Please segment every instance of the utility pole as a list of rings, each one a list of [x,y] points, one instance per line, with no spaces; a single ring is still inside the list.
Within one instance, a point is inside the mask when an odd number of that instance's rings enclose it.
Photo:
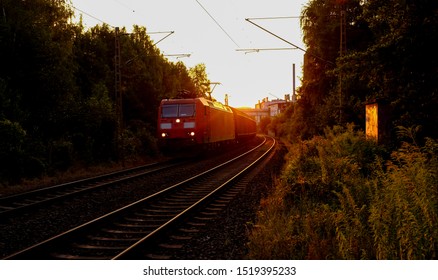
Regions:
[[[345,53],[347,48],[346,47],[346,12],[345,7],[342,3],[341,7],[340,16],[340,56],[342,57]]]
[[[339,53],[340,57],[344,56],[344,55],[346,51],[346,17],[345,2],[346,1],[343,0],[339,1],[340,19],[340,49]],[[340,108],[339,115],[340,113],[339,120],[340,124],[344,123],[343,122],[343,114],[344,98],[343,85],[342,81],[343,79],[343,75],[342,70],[340,70],[339,77],[339,104]]]
[[[123,119],[122,104],[121,81],[121,61],[120,38],[120,31],[118,26],[115,29],[115,110],[116,124],[115,147],[118,159],[120,159],[122,155],[121,154],[122,143]]]
[[[279,51],[290,50],[294,50],[299,49],[296,47],[292,47],[294,48],[262,48],[242,49],[236,49],[236,51],[242,51],[246,53],[244,54],[253,53],[258,53],[261,51]],[[295,67],[295,63],[293,63],[292,66],[292,79],[293,83],[292,92],[292,100],[294,103],[297,99],[296,94],[296,80]]]
[[[293,77],[293,86],[292,97],[292,101],[295,102],[297,98],[296,97],[296,85],[295,78],[296,80],[295,67],[295,63],[293,63],[293,72],[292,70],[293,74],[292,73]]]
[[[115,27],[115,54],[114,58],[115,76],[115,117],[116,121],[115,140],[115,149],[118,160],[123,159],[122,151],[123,143],[123,104],[122,87],[121,78],[122,80],[121,71],[121,50],[120,37],[124,35],[130,35],[127,33],[120,33],[119,27]],[[174,31],[166,31],[164,32],[150,32],[147,34],[166,34],[165,36],[152,45],[155,46],[167,38],[171,35],[175,33]],[[138,57],[137,56],[125,62],[128,64]]]

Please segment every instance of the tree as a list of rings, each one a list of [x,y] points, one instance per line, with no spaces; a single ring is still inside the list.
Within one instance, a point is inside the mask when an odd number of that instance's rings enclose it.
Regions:
[[[358,103],[363,102],[366,92],[360,84],[355,81],[347,80],[343,78],[347,71],[339,67],[340,51],[341,12],[345,11],[346,35],[347,40],[345,54],[356,51],[366,49],[372,39],[372,35],[367,23],[363,18],[363,1],[355,0],[342,1],[336,0],[327,1],[323,0],[313,0],[305,8],[302,13],[302,26],[304,34],[304,40],[308,47],[305,59],[303,85],[301,89],[302,94],[307,98],[310,106],[318,106],[317,112],[320,126],[319,131],[327,125],[333,125],[340,122],[359,121],[357,117],[358,111]],[[340,113],[342,109],[342,119]]]
[[[73,42],[72,38],[73,30],[69,20],[73,13],[71,9],[64,1],[46,0],[23,1],[1,0],[0,29],[0,79],[2,87],[0,100],[7,101],[1,105],[0,117],[18,124],[25,131],[28,138],[26,142],[25,153],[29,158],[39,158],[50,157],[53,140],[57,138],[62,138],[66,130],[68,120],[76,107],[75,98],[77,91],[74,79],[75,64],[73,58]]]
[[[168,78],[165,83],[166,89],[166,94],[165,98],[191,98],[196,97],[196,89],[194,81],[190,77],[189,71],[182,61],[175,63],[171,63],[169,64],[166,77]]]
[[[81,22],[74,24],[71,19],[73,12],[67,0],[38,0],[28,1],[0,0],[0,137],[3,149],[0,153],[2,157],[1,166],[9,165],[3,159],[19,159],[16,166],[27,166],[20,176],[30,170],[51,171],[67,168],[76,163],[95,163],[115,158],[116,127],[115,104],[115,30],[105,24],[85,30]],[[126,34],[126,28],[121,28],[121,66],[124,131],[126,150],[132,151],[132,157],[147,152],[153,154],[156,149],[154,139],[158,106],[162,98],[191,98],[204,95],[210,90],[204,64],[189,70],[182,62],[174,63],[167,60],[149,37],[145,27],[134,26],[131,34]],[[13,139],[20,139],[15,144]]]
[[[436,124],[438,120],[435,110],[438,104],[438,88],[436,82],[438,78],[438,56],[434,46],[431,42],[436,42],[438,38],[438,2],[433,0],[413,1],[401,1],[397,0],[385,1],[367,0],[363,5],[363,12],[361,17],[368,25],[372,34],[372,38],[366,49],[353,52],[341,60],[339,64],[339,69],[343,69],[346,81],[357,81],[366,91],[365,99],[383,98],[389,102],[393,109],[393,127],[401,126],[410,127],[418,124],[423,127],[423,136],[437,137]]]
[[[342,1],[332,0],[313,0],[303,9],[301,22],[307,47],[303,68],[303,79],[300,91],[301,99],[295,112],[302,112],[292,116],[290,127],[297,127],[298,131],[290,130],[293,135],[303,135],[320,134],[326,126],[332,126],[340,123],[353,122],[363,128],[365,123],[364,102],[374,98],[385,98],[392,106],[393,127],[419,125],[423,126],[423,136],[437,137],[436,127],[437,115],[433,112],[438,102],[436,81],[438,77],[438,55],[431,43],[438,40],[437,8],[438,2],[432,0],[414,1],[391,0],[387,1],[369,0],[365,1],[355,0]],[[341,10],[345,11],[347,42],[347,51],[340,56],[340,21]],[[296,122],[302,122],[298,127]]]
[[[189,69],[189,75],[193,81],[193,82],[195,86],[195,95],[198,97],[206,97],[210,98],[210,81],[208,78],[205,64],[201,63]]]

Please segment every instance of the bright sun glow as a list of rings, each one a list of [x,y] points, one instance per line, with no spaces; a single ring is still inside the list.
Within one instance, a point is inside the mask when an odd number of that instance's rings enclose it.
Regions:
[[[308,0],[272,0],[268,1],[256,0],[163,0],[155,1],[133,0],[71,0],[78,15],[83,10],[83,22],[89,27],[105,22],[111,26],[125,27],[129,30],[135,24],[146,27],[150,32],[171,31],[176,32],[157,45],[164,55],[190,54],[190,57],[168,56],[171,61],[183,61],[188,68],[204,62],[210,81],[221,83],[213,91],[212,96],[222,103],[225,99],[225,93],[229,95],[229,105],[236,107],[252,107],[260,100],[267,97],[270,99],[283,98],[285,94],[292,94],[292,65],[296,64],[296,85],[299,86],[304,53],[300,50],[290,50],[291,46],[244,20],[248,18],[283,17],[295,17],[300,15],[302,7]],[[284,18],[268,20],[256,20],[257,23],[293,44],[303,47],[299,18]],[[282,50],[235,51],[238,49],[286,49]],[[159,41],[164,34],[151,34],[153,41]]]

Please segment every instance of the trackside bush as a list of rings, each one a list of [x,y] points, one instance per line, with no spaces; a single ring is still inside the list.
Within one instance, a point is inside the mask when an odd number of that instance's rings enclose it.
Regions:
[[[420,148],[414,144],[404,143],[402,147],[385,160],[387,156],[384,150],[372,142],[366,140],[363,133],[354,131],[352,125],[345,128],[337,127],[325,130],[325,135],[306,141],[301,141],[290,146],[282,176],[272,194],[261,201],[261,209],[258,215],[258,222],[250,234],[249,258],[260,259],[436,259],[438,236],[437,173],[437,141],[429,139],[425,147]]]

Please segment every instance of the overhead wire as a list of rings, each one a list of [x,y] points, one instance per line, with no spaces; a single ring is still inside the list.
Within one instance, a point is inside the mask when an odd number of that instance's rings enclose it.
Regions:
[[[117,28],[116,27],[94,16],[89,13],[82,10],[76,7],[71,3],[70,2],[70,7],[75,10],[92,18],[96,20],[113,28]],[[162,31],[158,32],[150,32],[146,33],[149,35],[154,34],[168,34],[166,35],[153,44],[153,46],[157,46],[156,45],[170,36],[176,32],[174,31]],[[135,10],[125,4],[120,2],[116,0],[113,0],[116,2],[135,13]],[[127,62],[128,64],[132,59]],[[186,56],[189,57],[190,55]]]
[[[207,14],[215,23],[225,34],[237,47],[241,47],[239,45],[231,36],[225,29],[215,18],[202,4],[199,0],[195,0],[198,4]],[[85,15],[111,27],[114,28],[116,27],[95,16],[74,6],[71,2],[70,6],[75,10]],[[114,1],[128,9],[134,13],[136,12],[135,10],[123,3],[117,0],[112,0]]]
[[[123,6],[128,9],[134,13],[136,12],[136,11],[126,4],[122,2],[117,0],[112,0],[115,2],[122,6]]]
[[[135,14],[136,17],[143,16],[144,18],[148,17],[141,13],[141,10],[135,9],[131,6],[126,4],[121,1],[117,0],[113,0],[113,2],[117,3],[118,5],[122,6],[126,9]],[[174,31],[162,31],[158,32],[147,32],[148,35],[157,34],[168,34],[161,38],[156,42],[155,42],[153,46],[157,45],[157,44],[166,39],[170,36],[176,32]]]
[[[201,1],[195,0],[199,5],[209,16],[216,24],[226,35],[237,47],[241,47],[238,44],[230,35],[221,25],[210,13],[200,2]]]
[[[303,17],[300,16],[278,16],[274,17],[267,17],[251,18],[248,19],[252,20],[267,20],[284,19],[299,19]]]
[[[116,27],[112,25],[92,15],[74,6],[74,5],[70,3],[70,6],[75,10],[92,18],[96,20],[113,28],[114,28]]]
[[[307,54],[315,58],[328,64],[334,65],[335,63],[331,61],[325,59],[301,47],[283,38],[269,30],[254,22],[253,20],[271,19],[275,19],[286,18],[284,17],[271,17],[269,18],[246,18],[245,20],[250,23],[254,25],[264,31],[268,33],[286,43],[292,46],[297,49],[302,51]]]

